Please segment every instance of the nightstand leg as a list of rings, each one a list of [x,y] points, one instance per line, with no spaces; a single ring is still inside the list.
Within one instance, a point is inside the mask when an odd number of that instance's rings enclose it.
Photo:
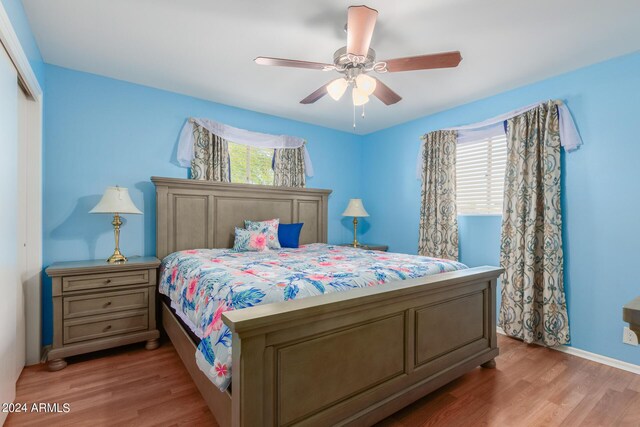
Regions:
[[[493,359],[481,365],[481,367],[488,369],[492,369],[496,368],[496,363],[495,359]]]
[[[59,359],[53,359],[48,361],[47,366],[48,371],[58,371],[63,369],[67,366],[67,362],[62,358],[57,358]]]
[[[153,350],[158,348],[159,346],[159,339],[157,338],[153,339],[151,339],[146,341],[145,349],[148,350]]]

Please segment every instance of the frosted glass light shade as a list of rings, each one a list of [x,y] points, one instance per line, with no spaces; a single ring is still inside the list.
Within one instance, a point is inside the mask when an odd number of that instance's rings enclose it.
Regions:
[[[364,92],[368,96],[372,95],[375,90],[377,82],[375,79],[365,74],[361,74],[356,77],[356,84],[358,89]]]
[[[116,187],[107,187],[100,201],[89,213],[93,213],[143,214],[135,205],[131,199],[127,188],[115,186]]]
[[[356,106],[360,106],[365,104],[369,101],[369,97],[368,96],[365,92],[360,89],[354,87],[352,91],[352,96],[353,104]]]
[[[327,85],[327,91],[331,98],[337,101],[342,97],[348,86],[348,82],[344,78],[340,78],[333,81]]]
[[[362,200],[358,198],[359,199],[350,199],[349,203],[346,209],[341,216],[360,217],[368,217],[369,215],[365,209],[363,205]]]

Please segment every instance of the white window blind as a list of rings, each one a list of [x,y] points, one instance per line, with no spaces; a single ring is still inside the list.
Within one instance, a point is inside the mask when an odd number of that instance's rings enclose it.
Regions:
[[[503,189],[507,155],[505,134],[497,136],[458,144],[457,149],[456,169],[457,189],[457,210],[459,215],[487,215],[502,214],[503,198]]]

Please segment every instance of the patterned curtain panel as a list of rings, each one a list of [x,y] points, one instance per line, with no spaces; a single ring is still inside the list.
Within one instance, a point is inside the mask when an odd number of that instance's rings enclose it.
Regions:
[[[427,256],[454,260],[458,260],[458,230],[456,200],[456,153],[457,131],[435,131],[423,136],[424,144],[423,157],[421,203],[419,234],[419,254]]]
[[[305,187],[306,182],[304,154],[303,147],[297,148],[283,148],[275,150],[274,159],[274,186],[297,187]]]
[[[203,180],[225,182],[230,182],[229,150],[227,140],[213,134],[203,127],[199,125],[194,125],[193,129],[194,141],[194,148],[193,159],[191,163],[191,178],[195,180]]]
[[[563,245],[562,238],[560,141],[558,111],[553,102],[549,102],[508,120],[507,131],[507,151],[508,155],[505,181],[501,244],[501,264],[505,271],[501,281],[502,295],[499,324],[507,334],[527,342],[553,346],[565,344],[570,341],[568,320],[563,281]]]

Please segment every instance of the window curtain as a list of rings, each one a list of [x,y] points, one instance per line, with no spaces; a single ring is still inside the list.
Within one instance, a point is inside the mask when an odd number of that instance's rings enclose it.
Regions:
[[[304,146],[296,148],[283,148],[275,149],[273,162],[274,178],[274,185],[288,187],[305,187],[306,182],[305,171]]]
[[[177,161],[180,166],[185,167],[191,167],[195,157],[194,148],[196,144],[194,139],[196,134],[195,131],[198,126],[203,128],[212,134],[225,140],[239,144],[262,148],[276,149],[293,148],[302,148],[306,176],[312,177],[314,173],[312,162],[305,145],[305,140],[299,137],[284,135],[275,135],[256,132],[251,131],[234,127],[208,119],[200,118],[189,118],[185,123],[180,134],[179,139],[177,153]]]
[[[564,288],[561,196],[561,136],[557,104],[549,101],[507,121],[507,164],[505,180],[500,259],[505,272],[501,280],[502,298],[499,323],[507,335],[521,339],[528,343],[536,343],[548,346],[564,345],[570,341],[569,328]]]
[[[440,130],[429,133],[423,136],[421,205],[419,231],[419,254],[427,256],[454,260],[458,260],[458,230],[456,200],[456,154],[457,132]]]
[[[201,125],[193,125],[193,157],[191,161],[191,178],[195,180],[202,180],[224,182],[230,182],[230,171],[228,141],[221,137],[210,132]]]

